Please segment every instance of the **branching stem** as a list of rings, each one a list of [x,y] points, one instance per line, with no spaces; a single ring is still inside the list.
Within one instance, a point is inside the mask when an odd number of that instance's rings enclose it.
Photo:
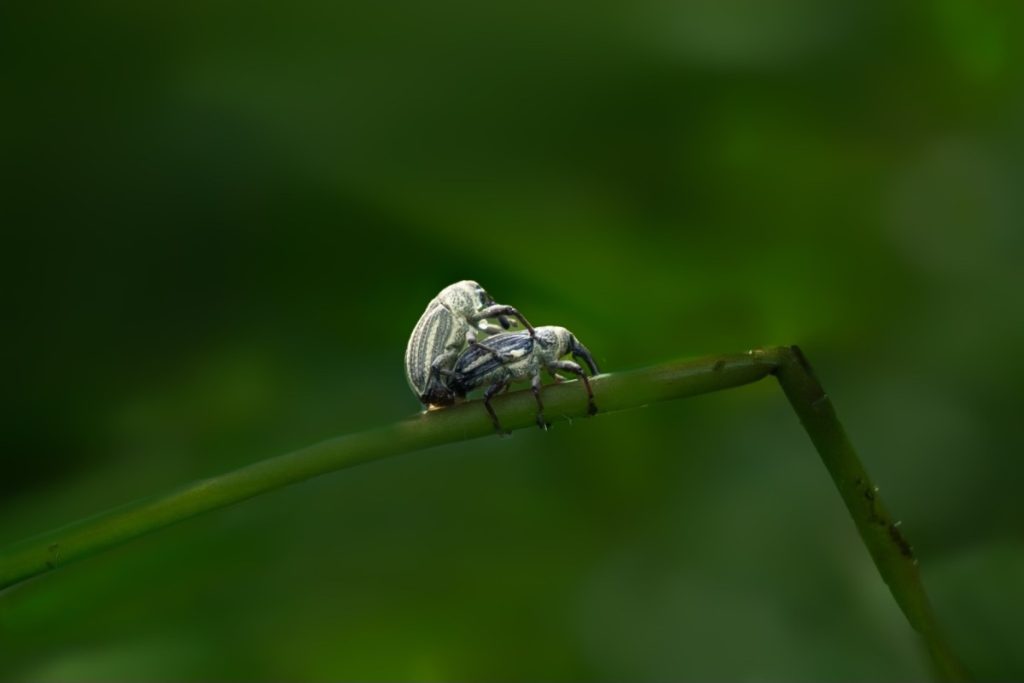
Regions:
[[[922,636],[938,675],[946,680],[964,680],[968,677],[942,634],[922,584],[911,546],[891,517],[838,420],[830,401],[798,347],[778,347],[669,363],[632,371],[602,375],[591,381],[597,404],[603,413],[740,386],[774,374],[822,458],[874,562],[912,627]],[[66,564],[204,512],[224,507],[322,474],[369,461],[467,439],[493,435],[492,423],[477,401],[416,416],[379,429],[337,438],[182,487],[160,497],[137,501],[79,521],[0,550],[0,591]],[[543,389],[547,416],[585,417],[588,407],[586,394],[577,382],[565,382]],[[493,405],[506,429],[535,428],[536,404],[529,390],[493,398]]]

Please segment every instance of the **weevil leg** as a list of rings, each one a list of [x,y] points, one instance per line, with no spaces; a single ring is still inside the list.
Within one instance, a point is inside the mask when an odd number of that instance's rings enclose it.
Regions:
[[[550,425],[544,418],[544,408],[541,396],[542,383],[540,370],[533,375],[531,382],[531,389],[537,403],[538,409],[536,420],[538,425],[542,430],[547,431]]]
[[[588,395],[588,415],[595,415],[598,411],[594,398],[590,383],[582,367],[578,364],[572,361],[562,360],[556,360],[547,364],[548,370],[560,370],[572,373],[576,375],[582,380]]]
[[[532,337],[536,335],[533,327],[518,310],[511,306],[496,304],[487,307],[475,313],[470,319],[474,322],[487,318],[499,318],[505,316],[517,319],[530,333]]]
[[[478,347],[488,352],[493,358],[499,362],[503,362],[502,357],[496,351],[489,347],[485,343],[477,341],[474,331],[472,329],[467,330],[466,337],[467,346],[472,347]]]
[[[483,397],[484,406],[491,418],[496,431],[501,435],[509,434],[502,429],[499,419],[490,403],[491,398],[508,386],[508,380],[500,380],[489,386],[484,392]]]
[[[454,402],[454,396],[442,378],[447,378],[453,374],[450,368],[454,363],[458,353],[458,349],[448,349],[436,357],[431,364],[425,393],[421,398],[426,404],[441,405],[449,405]]]
[[[431,364],[431,373],[436,375],[449,370],[449,368],[454,362],[458,354],[458,349],[450,349],[452,348],[446,350],[435,358]]]
[[[489,335],[497,334],[505,331],[508,328],[504,328],[489,324],[482,326],[478,325],[477,329],[482,331]]]

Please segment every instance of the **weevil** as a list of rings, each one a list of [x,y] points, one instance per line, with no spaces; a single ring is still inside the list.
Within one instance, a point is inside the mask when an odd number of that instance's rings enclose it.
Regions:
[[[585,363],[593,376],[598,374],[599,370],[589,350],[565,327],[544,326],[535,328],[533,336],[526,332],[500,333],[487,339],[487,350],[471,346],[460,355],[451,371],[447,375],[447,384],[455,396],[461,398],[474,389],[487,385],[483,395],[484,404],[497,431],[503,434],[499,419],[489,401],[512,382],[529,379],[538,408],[537,425],[546,430],[549,426],[543,415],[544,408],[541,396],[541,374],[544,369],[557,381],[561,379],[555,371],[569,372],[579,377],[585,388],[588,399],[588,414],[593,415],[597,410],[589,380],[582,367],[574,361],[559,359],[569,354]]]
[[[534,329],[518,310],[510,306],[499,304],[476,281],[464,280],[445,287],[429,304],[414,328],[408,343],[405,356],[406,375],[410,388],[426,408],[451,405],[456,399],[445,380],[459,355],[468,346],[493,356],[486,346],[476,341],[476,332],[480,331],[488,335],[494,335],[508,330],[514,318],[526,328],[526,334],[532,337]],[[489,323],[488,318],[496,319],[501,327]]]

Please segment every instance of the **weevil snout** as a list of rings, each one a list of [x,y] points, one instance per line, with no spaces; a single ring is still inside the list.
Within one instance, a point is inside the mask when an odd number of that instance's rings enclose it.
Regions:
[[[570,351],[573,357],[584,361],[590,371],[592,376],[601,373],[590,351],[573,336],[570,342]]]

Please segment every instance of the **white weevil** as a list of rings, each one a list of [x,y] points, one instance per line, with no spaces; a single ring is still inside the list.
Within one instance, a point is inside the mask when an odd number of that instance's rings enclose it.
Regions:
[[[406,375],[410,388],[425,407],[452,405],[456,397],[444,382],[459,354],[467,346],[480,349],[485,354],[491,353],[486,346],[476,341],[476,330],[492,335],[508,329],[510,324],[509,317],[517,318],[532,337],[534,329],[518,310],[510,306],[498,304],[476,281],[464,280],[445,287],[429,304],[414,328],[408,343],[405,356]],[[496,318],[501,327],[489,324],[488,318]]]
[[[459,356],[447,381],[447,385],[454,395],[463,399],[468,392],[485,385],[484,404],[498,432],[503,432],[500,423],[490,403],[490,399],[514,381],[530,379],[538,408],[537,423],[545,431],[549,425],[544,419],[541,395],[541,371],[546,370],[557,380],[556,370],[573,373],[581,379],[588,395],[588,414],[592,415],[598,412],[588,378],[579,363],[559,358],[569,354],[584,361],[593,376],[600,372],[589,350],[565,327],[543,326],[535,329],[533,335],[525,332],[497,334],[487,340],[487,348],[470,347]]]

